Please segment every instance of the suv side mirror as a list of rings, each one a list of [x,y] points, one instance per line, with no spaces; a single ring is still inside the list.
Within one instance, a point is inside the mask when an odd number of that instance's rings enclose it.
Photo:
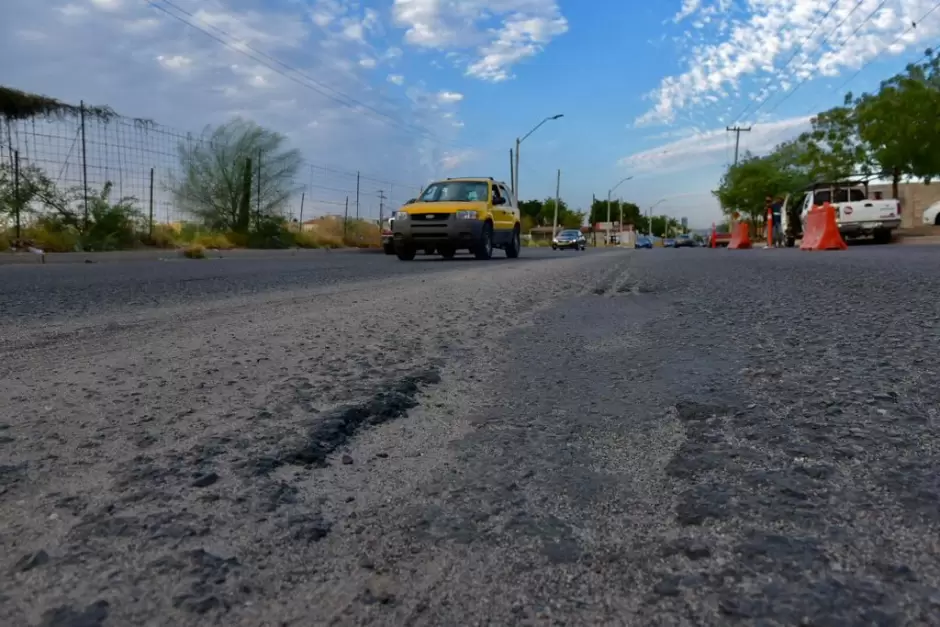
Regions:
[[[504,197],[500,196],[493,199],[492,204],[495,206],[499,206],[504,205],[506,204],[506,200]]]

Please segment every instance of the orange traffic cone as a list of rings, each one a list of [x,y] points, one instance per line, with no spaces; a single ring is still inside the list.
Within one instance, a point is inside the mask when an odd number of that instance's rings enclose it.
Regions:
[[[744,222],[740,222],[733,225],[734,232],[731,240],[728,245],[728,249],[749,249],[753,247],[749,236],[749,231],[748,224]]]
[[[828,201],[821,206],[812,206],[805,219],[803,240],[801,246],[801,250],[846,250],[848,247],[839,231],[835,216],[835,210]]]

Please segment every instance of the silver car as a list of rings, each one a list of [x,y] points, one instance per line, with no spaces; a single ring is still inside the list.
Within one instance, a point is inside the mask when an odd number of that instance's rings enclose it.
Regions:
[[[567,249],[585,250],[587,245],[587,241],[583,234],[580,230],[571,229],[562,231],[552,239],[552,250]]]

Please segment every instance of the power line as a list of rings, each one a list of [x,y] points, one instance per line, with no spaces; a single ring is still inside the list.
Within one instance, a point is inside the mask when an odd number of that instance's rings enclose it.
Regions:
[[[894,45],[917,27],[917,23],[921,23],[938,9],[940,9],[940,2],[937,2],[935,5],[914,22],[904,31],[900,34],[889,44],[888,48]],[[839,92],[852,82],[866,69],[876,61],[880,60],[879,56],[875,56],[859,68],[858,70],[842,83],[833,91]],[[807,110],[806,115],[817,112],[822,101],[817,101],[817,103]],[[918,61],[929,55],[924,54]]]
[[[800,87],[814,77],[813,72],[808,72],[806,76],[795,85],[785,92],[784,97],[767,113],[768,115],[777,109],[782,103],[787,101]],[[823,39],[816,50],[821,50],[825,45],[829,39],[848,19],[861,5],[866,0],[859,0],[853,8]],[[870,20],[874,14],[874,11],[860,24],[859,28]],[[760,104],[763,105],[769,99],[770,95]]]
[[[310,77],[300,70],[281,61],[255,48],[213,25],[207,24],[211,29],[236,42],[242,47],[237,47],[218,36],[157,4],[157,0],[145,0],[149,5],[170,17],[200,32],[229,49],[249,58],[297,84],[313,91],[351,110],[362,112],[362,109],[375,113],[393,126],[410,133],[417,133],[442,144],[455,145],[454,143],[443,139],[427,130],[417,126],[403,123],[390,115],[353,98]],[[246,51],[250,50],[263,57],[270,59],[287,70],[300,76],[310,82],[305,82]],[[167,0],[162,0],[165,4],[195,20],[205,23],[191,13]],[[340,96],[329,95],[326,90],[332,91]]]
[[[810,33],[798,47],[777,74],[779,75],[786,71],[786,70],[799,54],[804,51],[806,42],[810,41],[820,26],[830,15],[840,0],[834,0],[828,9],[816,24]],[[736,124],[750,109],[753,104],[752,100],[745,108],[734,120],[731,124]],[[758,93],[762,93],[768,88],[775,78],[774,76],[770,76],[765,84]],[[763,105],[773,92],[768,92],[759,105],[758,109]]]

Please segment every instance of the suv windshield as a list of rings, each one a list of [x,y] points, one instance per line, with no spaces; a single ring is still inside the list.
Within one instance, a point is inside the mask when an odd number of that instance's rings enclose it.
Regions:
[[[578,237],[580,234],[580,232],[575,230],[564,230],[566,231],[562,231],[559,235],[561,237]]]
[[[421,195],[417,202],[474,202],[487,200],[488,184],[482,181],[445,181],[431,184]]]

